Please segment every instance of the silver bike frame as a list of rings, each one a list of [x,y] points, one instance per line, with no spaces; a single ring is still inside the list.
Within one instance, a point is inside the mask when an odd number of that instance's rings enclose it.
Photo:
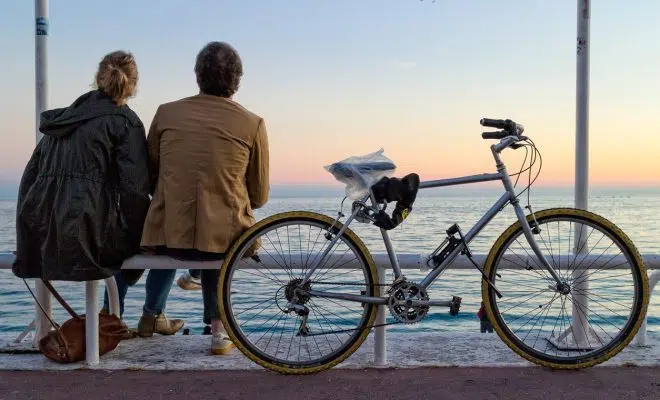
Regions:
[[[562,283],[561,279],[542,253],[534,237],[530,226],[516,196],[514,188],[506,168],[500,156],[500,152],[520,140],[514,136],[507,136],[498,143],[491,146],[491,150],[496,163],[497,173],[489,173],[421,182],[419,188],[424,189],[501,180],[506,191],[495,203],[475,224],[464,236],[464,242],[457,246],[440,265],[432,269],[419,284],[426,290],[434,281],[454,260],[461,252],[507,204],[511,204],[522,227],[525,237],[544,268],[548,271],[558,284]],[[356,208],[336,235],[330,240],[330,244],[320,257],[318,262],[307,271],[301,285],[309,280],[318,266],[322,264],[336,243],[361,209]],[[375,304],[383,304],[385,299],[377,297],[339,293],[334,293],[310,290],[308,294],[318,297],[334,298]],[[396,280],[403,277],[392,242],[387,231],[381,228],[380,229]],[[361,200],[364,204],[369,198],[374,208],[378,206],[372,193]]]

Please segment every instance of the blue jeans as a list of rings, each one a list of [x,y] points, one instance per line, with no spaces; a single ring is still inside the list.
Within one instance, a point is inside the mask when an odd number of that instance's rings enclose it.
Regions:
[[[150,315],[158,315],[164,311],[167,299],[177,270],[151,269],[148,273],[145,286],[146,296],[143,308],[144,313]],[[122,278],[120,273],[116,273],[115,278],[117,283],[120,307],[120,316],[123,316],[124,310],[124,301],[128,288],[128,286]],[[109,304],[107,290],[104,295],[104,308],[109,310]]]
[[[211,324],[211,320],[220,318],[218,310],[218,299],[217,292],[219,277],[219,270],[201,270],[189,269],[189,274],[196,279],[201,279],[204,310],[203,319],[204,323],[208,325]],[[220,260],[225,256],[219,252],[218,254],[197,252],[197,254],[188,255],[186,259],[205,260]]]
[[[219,276],[219,268],[216,270],[189,270],[190,275],[195,278],[201,278],[204,311],[203,318],[204,323],[208,325],[211,324],[211,320],[219,318],[218,301],[217,291]],[[156,249],[157,254],[167,255],[173,258],[184,261],[219,261],[224,259],[224,254],[202,251],[195,249],[186,249],[168,248],[163,246]]]

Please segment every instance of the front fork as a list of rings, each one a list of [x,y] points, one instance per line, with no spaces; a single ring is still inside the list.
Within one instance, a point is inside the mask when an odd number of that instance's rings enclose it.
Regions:
[[[521,224],[524,235],[533,251],[540,261],[542,266],[548,271],[555,281],[557,285],[556,290],[563,292],[566,290],[566,284],[550,264],[541,251],[534,237],[534,233],[527,220],[527,218],[515,194],[514,188],[505,166],[502,161],[499,153],[500,149],[493,145],[491,149],[496,162],[497,171],[502,175],[502,180],[505,188],[510,195],[510,202],[514,209],[517,217]],[[535,230],[539,229],[535,222]],[[534,216],[533,212],[530,208],[531,215]]]
[[[533,251],[540,261],[542,266],[549,272],[559,287],[562,287],[565,283],[548,261],[541,251],[535,238],[531,227],[528,222],[524,212],[517,199],[510,201],[522,226],[524,235]],[[538,226],[535,221],[535,230],[539,230]],[[534,216],[533,212],[530,208],[531,215]],[[536,232],[540,234],[540,231]]]

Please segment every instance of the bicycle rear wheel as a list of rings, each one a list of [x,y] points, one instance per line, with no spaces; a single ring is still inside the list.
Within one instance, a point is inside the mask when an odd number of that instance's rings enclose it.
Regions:
[[[500,338],[515,352],[531,362],[552,368],[577,369],[597,365],[613,357],[628,345],[638,330],[645,316],[649,297],[647,273],[642,258],[629,238],[611,222],[595,214],[577,209],[563,208],[539,211],[527,218],[530,226],[539,228],[534,236],[546,258],[567,286],[559,287],[535,256],[523,234],[520,222],[511,225],[499,238],[491,250],[484,267],[485,274],[493,281],[503,296],[500,300],[485,281],[482,285],[482,294],[487,314]]]
[[[220,271],[218,294],[221,318],[230,337],[240,351],[253,361],[267,368],[281,373],[300,374],[314,373],[333,367],[347,358],[364,342],[376,316],[376,305],[334,298],[317,297],[307,294],[310,290],[345,294],[378,296],[377,274],[373,260],[366,247],[353,231],[346,229],[326,258],[313,273],[310,283],[301,288],[302,278],[314,264],[320,262],[320,255],[330,243],[325,234],[336,235],[342,226],[339,222],[331,229],[334,220],[324,215],[307,212],[288,212],[275,215],[260,221],[243,234],[231,248]],[[307,318],[293,312],[286,312],[286,306],[292,299],[309,310]],[[249,258],[258,246],[259,260]]]

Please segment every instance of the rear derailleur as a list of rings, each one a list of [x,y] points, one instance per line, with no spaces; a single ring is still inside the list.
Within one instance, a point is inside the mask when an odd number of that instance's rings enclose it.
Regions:
[[[305,304],[311,299],[307,292],[310,288],[310,282],[309,282],[301,288],[299,286],[302,281],[301,279],[293,279],[284,287],[283,287],[286,300],[288,302],[286,306],[282,311],[287,314],[293,312],[302,318],[295,336],[306,336],[311,332],[307,324],[309,313],[309,309]]]

